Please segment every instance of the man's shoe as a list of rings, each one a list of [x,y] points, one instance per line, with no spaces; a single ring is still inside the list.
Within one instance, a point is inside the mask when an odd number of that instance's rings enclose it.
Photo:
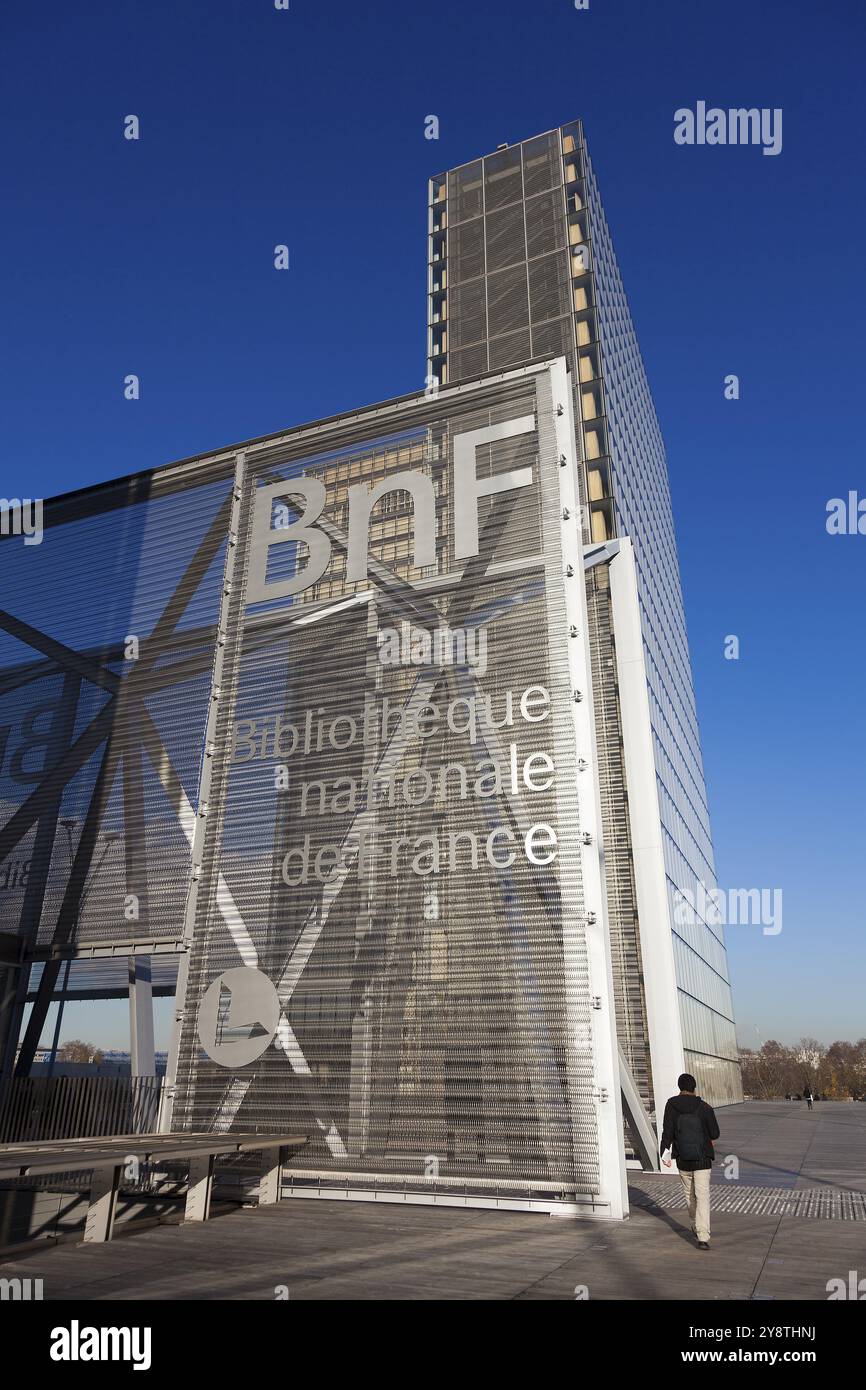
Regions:
[[[709,1242],[703,1241],[698,1241],[698,1248],[702,1250],[709,1250],[710,1248]]]

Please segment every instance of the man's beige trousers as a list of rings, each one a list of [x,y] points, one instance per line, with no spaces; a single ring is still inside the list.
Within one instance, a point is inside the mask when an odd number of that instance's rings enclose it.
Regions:
[[[692,1227],[695,1231],[698,1241],[710,1242],[710,1204],[709,1200],[711,1168],[692,1171],[680,1171],[679,1176],[682,1183]]]

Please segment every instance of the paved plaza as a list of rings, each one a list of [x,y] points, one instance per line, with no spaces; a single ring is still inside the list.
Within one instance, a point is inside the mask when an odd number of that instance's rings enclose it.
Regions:
[[[808,1114],[804,1103],[749,1103],[719,1111],[718,1157],[737,1156],[739,1180],[726,1180],[720,1163],[713,1172],[712,1250],[699,1252],[689,1234],[676,1177],[630,1173],[631,1218],[620,1224],[510,1212],[341,1201],[291,1200],[261,1210],[234,1210],[203,1225],[161,1225],[101,1245],[61,1244],[0,1261],[0,1277],[43,1278],[45,1299],[132,1300],[273,1299],[287,1290],[290,1299],[558,1299],[827,1300],[827,1280],[866,1274],[866,1105],[821,1102]]]

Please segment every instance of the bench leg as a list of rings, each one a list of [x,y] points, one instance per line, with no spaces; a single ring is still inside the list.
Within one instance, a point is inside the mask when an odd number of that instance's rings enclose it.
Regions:
[[[112,1238],[122,1167],[118,1166],[97,1169],[93,1172],[83,1240],[87,1242],[106,1242]]]
[[[215,1160],[215,1155],[209,1154],[190,1158],[188,1189],[185,1208],[185,1221],[205,1221],[209,1217]]]
[[[263,1159],[263,1167],[259,1187],[258,1202],[259,1206],[273,1204],[279,1201],[282,1169],[282,1150],[265,1151]]]

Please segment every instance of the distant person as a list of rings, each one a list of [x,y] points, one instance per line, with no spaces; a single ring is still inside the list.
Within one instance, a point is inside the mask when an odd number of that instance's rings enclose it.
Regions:
[[[803,1097],[806,1101],[808,1111],[812,1111],[813,1107],[813,1095],[809,1086],[804,1089]]]
[[[663,1157],[669,1149],[677,1163],[691,1223],[691,1229],[701,1250],[710,1250],[710,1207],[709,1200],[711,1171],[715,1156],[713,1142],[721,1134],[713,1109],[695,1094],[697,1082],[691,1074],[682,1074],[678,1079],[679,1094],[669,1099],[665,1107],[660,1151],[664,1165],[670,1168],[672,1159]]]

